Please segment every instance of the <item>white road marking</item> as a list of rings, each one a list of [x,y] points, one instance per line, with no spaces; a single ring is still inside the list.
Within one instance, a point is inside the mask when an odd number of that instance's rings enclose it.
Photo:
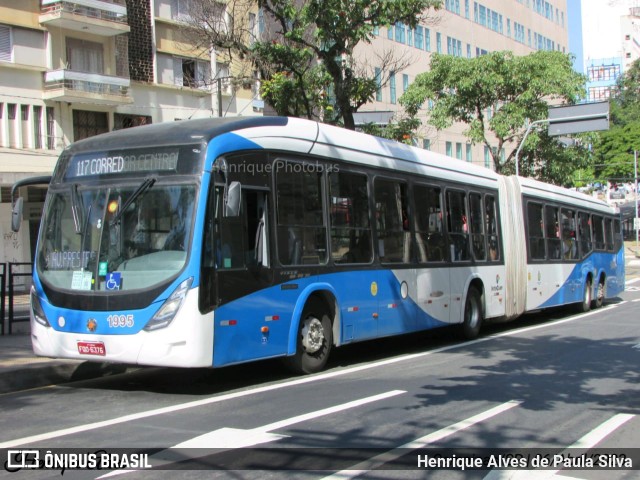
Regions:
[[[625,281],[625,285],[628,285],[640,281],[640,277],[638,277],[628,280]]]
[[[277,440],[288,436],[270,433],[272,431],[317,418],[393,397],[408,392],[401,390],[395,390],[376,395],[296,416],[251,429],[222,428],[193,438],[171,447],[173,449],[227,449],[244,448]],[[117,470],[96,478],[103,479],[129,473],[136,470]],[[152,455],[150,462],[155,461]]]
[[[520,405],[521,401],[509,401],[437,431],[419,438],[381,454],[375,456],[348,469],[337,472],[332,475],[326,477],[322,480],[339,480],[350,479],[368,472],[373,469],[383,464],[397,459],[407,454],[407,449],[413,450],[423,448],[429,445],[483,421],[487,420],[516,406]]]
[[[625,423],[635,416],[631,414],[617,414],[589,432],[559,454],[577,456],[576,451],[572,452],[568,449],[579,449],[588,450],[594,447],[609,435]],[[560,469],[556,470],[529,470],[525,471],[509,470],[492,470],[488,475],[484,477],[484,480],[539,480],[552,479],[557,480],[563,476],[557,475]]]
[[[0,448],[11,448],[22,445],[37,443],[55,438],[107,427],[123,423],[179,411],[223,402],[229,400],[311,383],[394,364],[417,359],[440,353],[458,349],[465,349],[473,345],[490,341],[497,338],[512,336],[531,331],[576,321],[603,311],[615,308],[625,302],[623,302],[564,319],[529,327],[508,331],[474,340],[447,346],[425,352],[400,356],[358,366],[295,379],[290,381],[202,399],[151,410],[144,411],[111,419],[67,428],[0,442]]]
[[[247,430],[243,429],[225,428],[210,432],[178,444],[174,448],[242,448],[277,439],[284,436],[270,434],[271,431],[287,427],[294,424],[299,423],[360,406],[406,393],[401,389],[392,391],[335,406],[285,419],[263,426]]]

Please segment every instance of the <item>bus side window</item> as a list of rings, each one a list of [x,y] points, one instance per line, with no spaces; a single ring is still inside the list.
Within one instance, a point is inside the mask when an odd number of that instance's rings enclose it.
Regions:
[[[382,262],[391,263],[409,263],[411,259],[411,241],[408,208],[407,186],[403,183],[385,179],[375,179],[375,197],[378,243],[378,252]]]
[[[546,205],[544,210],[545,214],[545,219],[544,223],[545,229],[545,238],[547,249],[548,258],[551,260],[559,260],[561,257],[561,243],[560,230],[558,216],[558,208],[550,205]]]
[[[496,201],[494,195],[486,195],[485,198],[486,222],[485,230],[488,238],[489,252],[489,261],[500,261],[500,248],[497,223]]]
[[[471,237],[471,241],[472,249],[475,260],[482,261],[486,260],[486,238],[484,229],[485,225],[483,211],[482,195],[477,193],[469,193],[469,226]]]
[[[591,223],[589,214],[584,212],[579,212],[578,217],[578,238],[580,249],[580,254],[582,258],[586,257],[592,250],[593,247],[591,233]]]
[[[420,263],[433,262],[442,262],[446,260],[446,248],[442,218],[443,213],[442,209],[441,188],[433,186],[429,186],[415,185],[413,189],[414,199],[414,204],[416,208],[416,223],[415,227],[416,231],[415,235],[417,247],[418,259]]]
[[[527,205],[527,225],[529,249],[530,258],[534,260],[545,260],[545,247],[543,233],[543,208],[540,204],[529,202]]]
[[[466,207],[466,193],[459,191],[447,191],[447,207],[448,228],[451,256],[452,261],[466,261],[470,260],[469,243],[469,236],[468,217]]]
[[[578,258],[578,253],[576,235],[576,220],[574,211],[563,208],[561,211],[561,231],[563,247],[563,258],[565,259],[574,260]]]
[[[278,238],[278,256],[282,265],[315,265],[327,263],[327,229],[325,224],[323,208],[323,190],[322,185],[323,173],[317,169],[303,169],[302,164],[278,160],[279,164],[276,177]]]
[[[594,243],[594,248],[597,250],[605,250],[604,229],[604,224],[603,217],[598,215],[592,215],[592,236]]]
[[[605,247],[607,251],[613,251],[614,247],[613,232],[613,222],[611,218],[605,218]]]
[[[329,200],[331,231],[331,255],[334,263],[370,263],[373,259],[367,176],[360,174],[340,171],[329,173]]]

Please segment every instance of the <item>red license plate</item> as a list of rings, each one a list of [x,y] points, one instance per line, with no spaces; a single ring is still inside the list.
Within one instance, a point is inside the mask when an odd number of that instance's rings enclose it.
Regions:
[[[78,342],[77,345],[79,354],[84,355],[89,355],[106,356],[106,351],[105,346],[103,342]]]

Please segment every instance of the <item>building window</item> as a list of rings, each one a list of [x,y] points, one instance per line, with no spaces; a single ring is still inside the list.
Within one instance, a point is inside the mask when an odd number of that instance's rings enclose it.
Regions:
[[[456,158],[460,160],[462,160],[463,151],[462,148],[462,143],[458,142],[456,144]]]
[[[375,70],[376,93],[376,101],[381,102],[382,100],[381,76],[381,69],[378,67],[376,67]]]
[[[69,70],[80,72],[104,74],[104,66],[103,45],[100,43],[72,38],[66,38],[66,52],[68,65]]]
[[[37,149],[42,149],[42,120],[43,122],[42,113],[42,106],[33,106],[33,125],[34,147]]]
[[[447,141],[445,145],[445,151],[447,156],[452,157],[453,155],[453,151],[452,142]]]
[[[174,57],[174,81],[176,86],[184,86],[192,88],[200,88],[205,87],[211,84],[210,63],[187,58]]]
[[[16,137],[16,123],[17,105],[13,103],[8,103],[7,106],[8,135],[9,135],[8,144],[9,147],[16,148],[18,147]]]
[[[424,47],[424,41],[423,43],[424,35],[424,28],[420,25],[416,26],[414,38],[415,38],[415,44],[414,42],[415,47],[422,50]]]
[[[590,87],[588,91],[588,95],[589,101],[603,101],[609,99],[611,95],[611,86],[603,86],[601,87]]]
[[[425,28],[425,50],[429,52],[431,51],[430,32],[431,31],[427,28]]]
[[[150,116],[114,113],[114,130],[116,130],[135,127],[138,126],[150,124],[152,123],[152,117]]]
[[[402,79],[403,77],[403,92],[406,92],[409,87],[409,77],[407,74],[403,74]]]
[[[437,52],[437,53],[441,54],[442,52],[442,44],[441,33],[437,32],[436,34]]]
[[[466,146],[466,161],[470,163],[472,162],[472,145],[469,143],[467,143]]]
[[[390,87],[390,101],[392,104],[396,104],[397,97],[395,72],[391,72],[390,75],[389,79]]]
[[[73,141],[77,141],[86,138],[94,136],[99,134],[108,132],[108,114],[104,112],[96,112],[80,110],[73,110],[73,127],[74,137]]]
[[[46,107],[47,136],[47,149],[51,150],[55,149],[55,128],[54,107]]]
[[[0,61],[11,62],[12,60],[12,30],[10,26],[0,25]]]
[[[587,76],[591,82],[596,82],[602,80],[617,80],[620,75],[620,65],[605,65],[595,66],[595,65],[587,68]]]
[[[423,139],[423,149],[428,150],[430,150],[431,146],[431,144],[430,139]]]
[[[491,162],[491,156],[490,152],[489,147],[485,146],[484,149],[484,158],[485,166],[486,168],[490,168]]]

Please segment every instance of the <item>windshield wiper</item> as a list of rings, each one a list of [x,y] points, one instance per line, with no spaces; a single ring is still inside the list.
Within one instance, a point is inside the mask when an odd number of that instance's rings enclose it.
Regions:
[[[116,224],[119,221],[126,210],[136,199],[145,193],[148,189],[152,187],[156,180],[155,178],[151,177],[145,179],[142,183],[125,202],[117,213],[114,217],[111,222],[112,225]]]
[[[75,230],[75,233],[78,234],[82,233],[82,212],[83,210],[81,197],[78,192],[78,183],[71,185],[71,210],[73,218]]]

